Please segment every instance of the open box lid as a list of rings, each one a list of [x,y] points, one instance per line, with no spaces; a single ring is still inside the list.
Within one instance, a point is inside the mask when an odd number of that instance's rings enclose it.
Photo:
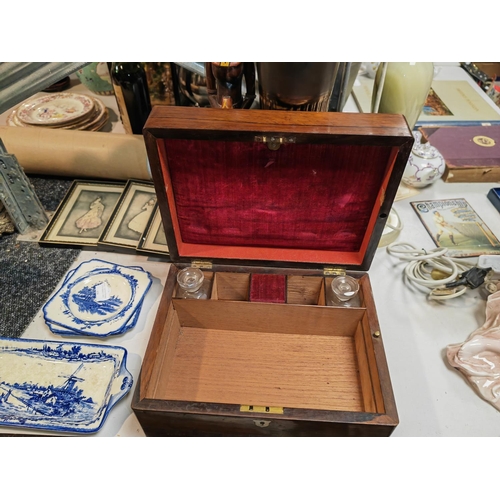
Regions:
[[[146,146],[172,262],[188,263],[194,260],[208,260],[214,264],[301,267],[339,266],[345,269],[368,271],[386,222],[414,140],[405,120],[401,115],[223,109],[155,106],[144,128]]]

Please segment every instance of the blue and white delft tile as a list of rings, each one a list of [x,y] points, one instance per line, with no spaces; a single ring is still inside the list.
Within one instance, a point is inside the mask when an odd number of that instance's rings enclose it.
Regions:
[[[51,296],[42,309],[46,323],[54,333],[94,336],[102,337],[120,334],[135,325],[137,318],[133,322],[134,315],[139,314],[144,298],[152,283],[151,275],[138,266],[128,267],[96,259],[82,263],[76,270],[70,272],[60,288]]]
[[[79,433],[88,433],[97,432],[102,426],[109,412],[117,402],[125,396],[132,386],[133,378],[126,366],[127,352],[123,347],[64,342],[23,339],[1,339],[0,344],[0,425]]]
[[[82,335],[81,331],[77,329],[72,329],[66,328],[50,321],[46,320],[46,323],[49,327],[52,332],[56,334],[63,335]],[[135,326],[141,313],[142,303],[141,303],[136,310],[129,320],[120,331],[115,333],[114,335],[122,334],[131,329]]]

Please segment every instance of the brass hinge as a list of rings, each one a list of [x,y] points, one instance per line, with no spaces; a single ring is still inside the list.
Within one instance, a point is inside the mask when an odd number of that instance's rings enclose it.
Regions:
[[[326,276],[342,276],[346,275],[346,271],[344,268],[336,267],[325,267],[322,273]]]
[[[266,136],[255,136],[255,142],[261,142],[266,143],[270,150],[278,150],[282,144],[293,143],[297,142],[295,137],[288,137]]]
[[[249,405],[240,405],[240,412],[262,413],[283,414],[284,412],[284,408],[282,407],[263,406]]]
[[[191,267],[203,269],[212,269],[212,262],[209,261],[195,260],[191,262]]]

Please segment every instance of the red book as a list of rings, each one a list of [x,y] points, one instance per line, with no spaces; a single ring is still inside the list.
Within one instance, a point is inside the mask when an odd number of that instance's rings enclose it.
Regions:
[[[495,182],[500,181],[500,124],[490,126],[460,126],[438,127],[424,127],[420,129],[424,138],[442,154],[446,163],[446,168],[442,179],[447,182]]]

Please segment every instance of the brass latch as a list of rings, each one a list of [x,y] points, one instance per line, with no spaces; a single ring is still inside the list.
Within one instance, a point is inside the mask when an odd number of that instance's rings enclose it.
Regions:
[[[285,412],[284,411],[283,407],[262,406],[250,405],[240,405],[240,412],[263,413],[279,414],[283,414]]]
[[[212,269],[212,262],[209,261],[195,260],[191,262],[191,267],[203,269]]]
[[[295,137],[291,137],[263,136],[255,136],[255,142],[261,142],[266,143],[270,150],[278,150],[282,144],[295,143],[296,141]]]
[[[325,267],[322,273],[326,276],[344,276],[346,275],[346,271],[344,268],[336,267]]]

